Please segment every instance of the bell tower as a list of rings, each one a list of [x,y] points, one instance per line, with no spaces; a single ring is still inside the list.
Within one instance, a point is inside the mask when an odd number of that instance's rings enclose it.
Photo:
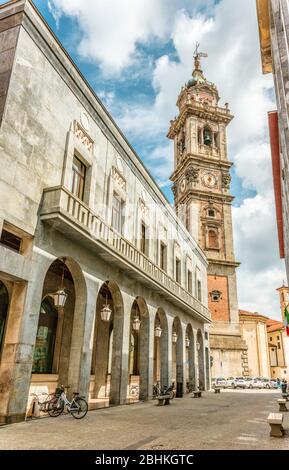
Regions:
[[[197,45],[194,57],[194,70],[188,83],[182,88],[177,101],[180,115],[171,121],[168,137],[174,141],[174,170],[172,177],[175,209],[190,233],[199,243],[206,255],[209,263],[208,272],[208,301],[213,320],[210,331],[210,343],[212,360],[212,377],[248,375],[247,348],[240,331],[237,293],[236,269],[239,265],[234,256],[231,207],[233,198],[230,192],[231,177],[229,172],[233,164],[228,160],[226,129],[233,118],[227,104],[223,107],[219,106],[220,98],[216,86],[205,78],[201,66],[201,58],[208,55],[198,52],[199,43]]]

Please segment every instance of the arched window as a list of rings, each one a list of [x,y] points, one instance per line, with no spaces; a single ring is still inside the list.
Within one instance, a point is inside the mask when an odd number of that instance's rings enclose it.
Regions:
[[[218,235],[215,229],[210,229],[208,233],[208,242],[209,248],[216,249],[218,249]]]
[[[213,137],[211,129],[207,126],[204,128],[203,135],[203,139],[204,145],[211,147],[213,142]]]
[[[8,292],[4,284],[0,281],[0,354],[1,352],[4,341],[4,337],[5,329],[7,318],[9,302],[9,299]]]
[[[40,312],[38,327],[34,352],[33,361],[32,373],[52,373],[55,340],[57,327],[58,315],[57,311],[49,298],[45,298],[42,302]]]

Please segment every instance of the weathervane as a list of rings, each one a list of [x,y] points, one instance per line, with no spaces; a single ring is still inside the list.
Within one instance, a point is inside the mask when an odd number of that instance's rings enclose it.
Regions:
[[[200,43],[198,42],[196,42],[196,48],[194,54],[195,70],[197,70],[201,71],[200,66],[200,59],[201,57],[206,58],[208,57],[208,54],[206,53],[199,52]]]

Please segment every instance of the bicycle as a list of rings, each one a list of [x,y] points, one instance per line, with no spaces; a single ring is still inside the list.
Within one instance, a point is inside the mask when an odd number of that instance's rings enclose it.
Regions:
[[[54,394],[43,393],[40,395],[43,395],[47,398],[43,401],[40,401],[40,396],[35,393],[33,393],[29,395],[33,397],[34,397],[33,400],[38,405],[40,413],[41,412],[47,413],[48,411],[48,406],[51,401],[54,397]]]
[[[49,402],[48,407],[48,414],[52,417],[56,417],[60,416],[63,411],[65,406],[66,406],[69,413],[76,419],[81,419],[85,417],[87,413],[88,409],[88,404],[84,397],[80,396],[78,392],[74,392],[73,395],[72,401],[69,401],[64,390],[70,388],[69,386],[63,386],[56,388],[55,394],[53,399]]]

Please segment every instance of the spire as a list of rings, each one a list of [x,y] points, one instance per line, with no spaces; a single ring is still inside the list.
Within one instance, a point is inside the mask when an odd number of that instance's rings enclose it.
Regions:
[[[199,47],[200,45],[197,41],[196,46],[196,48],[194,54],[194,69],[192,73],[193,78],[189,81],[188,86],[193,86],[198,83],[205,83],[206,81],[205,76],[204,78],[203,72],[201,68],[201,60],[202,56],[204,58],[208,57],[208,54],[200,52],[199,51]]]

